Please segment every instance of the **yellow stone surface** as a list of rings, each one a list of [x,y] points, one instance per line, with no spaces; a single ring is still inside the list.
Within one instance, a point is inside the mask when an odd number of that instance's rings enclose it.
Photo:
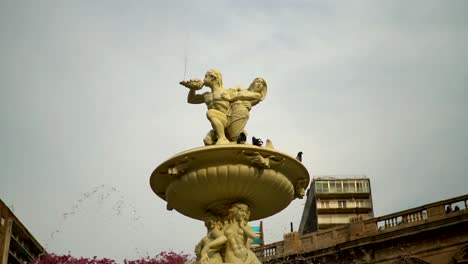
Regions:
[[[217,214],[237,201],[248,205],[251,213],[250,220],[256,220],[271,216],[284,209],[296,197],[300,198],[309,183],[309,175],[302,163],[286,154],[271,149],[243,144],[232,144],[230,145],[218,145],[196,148],[177,154],[157,167],[151,175],[150,182],[153,191],[160,197],[168,202],[168,209],[174,209],[183,214],[192,218],[203,220],[210,214]]]
[[[181,81],[180,84],[190,89],[187,98],[187,102],[191,104],[206,104],[208,110],[206,116],[211,124],[212,128],[203,140],[205,145],[224,144],[228,144],[239,141],[239,136],[248,134],[245,129],[252,107],[256,105],[264,99],[267,93],[267,85],[265,79],[258,77],[253,80],[248,89],[243,89],[239,87],[227,89],[223,87],[223,81],[221,72],[215,69],[211,69],[206,72],[204,80],[194,79]],[[200,90],[203,86],[207,87],[212,91],[198,94],[196,90]]]
[[[245,144],[247,137],[245,129],[252,108],[265,98],[267,91],[266,81],[262,78],[255,78],[247,90],[239,87],[227,89],[223,87],[222,75],[218,69],[207,70],[204,80],[194,79],[179,82],[189,89],[187,102],[191,104],[206,104],[208,109],[206,116],[212,128],[204,139],[205,146],[178,153],[157,167],[153,172],[150,179],[151,188],[158,196],[166,201],[168,210],[175,210],[186,216],[204,221],[207,228],[207,235],[195,246],[196,264],[261,264],[250,248],[251,243],[257,236],[247,222],[272,216],[287,207],[293,199],[303,197],[310,180],[309,173],[300,161],[284,153],[275,150],[271,141],[267,138],[265,147],[258,141],[252,145]],[[197,93],[203,86],[210,88],[211,92]]]

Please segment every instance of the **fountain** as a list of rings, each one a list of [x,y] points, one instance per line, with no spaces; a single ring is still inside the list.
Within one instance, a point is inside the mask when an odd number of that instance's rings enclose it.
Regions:
[[[265,98],[268,86],[263,78],[256,78],[247,90],[239,87],[228,89],[224,89],[220,70],[208,70],[204,79],[193,79],[179,83],[188,88],[188,104],[207,104],[207,117],[212,127],[203,141],[205,146],[181,152],[159,165],[151,175],[150,184],[156,195],[166,201],[168,210],[175,210],[186,216],[204,221],[207,228],[207,235],[194,247],[197,258],[196,263],[205,264],[232,263],[261,263],[250,249],[250,242],[257,236],[247,222],[272,216],[285,208],[296,198],[302,198],[310,179],[308,172],[300,161],[282,152],[275,150],[271,141],[267,139],[264,148],[261,144],[251,145],[246,143],[247,135],[245,128],[251,109]],[[204,86],[210,88],[212,92],[196,93]]]

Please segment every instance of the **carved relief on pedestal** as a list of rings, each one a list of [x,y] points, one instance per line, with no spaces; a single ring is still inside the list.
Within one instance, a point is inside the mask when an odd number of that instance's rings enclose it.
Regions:
[[[259,264],[260,262],[254,253],[250,250],[250,246],[252,239],[256,238],[257,234],[253,232],[248,222],[250,215],[250,211],[248,205],[238,202],[226,207],[222,211],[218,211],[216,215],[208,215],[205,220],[205,225],[207,228],[207,235],[199,242],[195,248],[195,253],[197,257],[196,263],[201,264],[229,263],[236,264]]]
[[[302,199],[305,194],[305,190],[307,187],[309,183],[309,180],[304,178],[305,179],[301,179],[297,180],[295,186],[294,184],[295,190],[295,197],[301,199]]]
[[[245,159],[247,159],[253,165],[258,167],[262,169],[267,169],[271,167],[272,166],[280,166],[282,161],[286,160],[285,159],[281,157],[275,157],[274,155],[270,155],[260,154],[260,152],[256,151],[255,152],[241,151],[241,155],[243,155]]]
[[[169,166],[168,170],[168,174],[177,176],[178,175],[185,172],[188,167],[189,167],[190,163],[190,162],[194,159],[187,156],[184,156],[182,159],[175,161],[175,163]]]

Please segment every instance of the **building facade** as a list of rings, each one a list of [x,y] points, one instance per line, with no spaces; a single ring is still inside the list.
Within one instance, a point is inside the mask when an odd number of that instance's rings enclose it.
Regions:
[[[305,234],[361,220],[369,219],[373,217],[373,209],[371,187],[369,178],[362,176],[344,176],[340,177],[330,176],[325,176],[321,177],[314,177],[307,195],[307,199],[300,224],[299,231],[300,234]]]
[[[45,251],[44,249],[6,205],[0,199],[0,264],[25,264],[30,262]]]
[[[275,264],[313,263],[329,264],[368,264],[411,264],[418,263],[449,264],[468,263],[468,195],[461,196],[428,204],[383,216],[377,217],[302,235],[295,231],[284,235],[284,240],[276,243],[268,244],[263,247],[255,249],[255,252],[262,263]]]

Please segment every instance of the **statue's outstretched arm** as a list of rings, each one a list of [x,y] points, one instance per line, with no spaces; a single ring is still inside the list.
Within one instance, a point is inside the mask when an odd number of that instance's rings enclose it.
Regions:
[[[203,94],[196,94],[196,90],[200,90],[204,85],[203,81],[199,79],[191,79],[187,81],[185,81],[185,80],[178,83],[190,89],[188,94],[187,101],[188,103],[195,104],[201,104],[205,102]]]
[[[204,96],[203,94],[196,94],[196,90],[192,89],[190,89],[188,94],[187,101],[188,103],[193,104],[200,104],[205,103]]]
[[[239,92],[231,98],[231,101],[244,100],[262,100],[262,96],[260,93],[248,91],[244,90]]]

